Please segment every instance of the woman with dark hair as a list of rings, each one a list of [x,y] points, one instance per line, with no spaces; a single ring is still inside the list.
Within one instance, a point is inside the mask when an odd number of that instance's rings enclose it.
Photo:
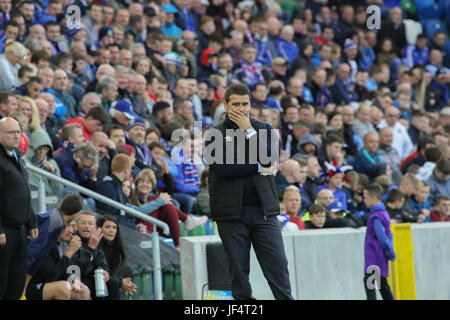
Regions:
[[[109,267],[110,279],[107,283],[108,293],[107,300],[120,300],[120,288],[127,295],[133,295],[136,291],[137,286],[132,281],[131,277],[121,277],[126,273],[130,273],[126,271],[126,255],[122,240],[121,238],[119,225],[115,217],[108,215],[100,217],[97,221],[97,226],[102,229],[103,237],[101,240],[100,245],[105,255]]]

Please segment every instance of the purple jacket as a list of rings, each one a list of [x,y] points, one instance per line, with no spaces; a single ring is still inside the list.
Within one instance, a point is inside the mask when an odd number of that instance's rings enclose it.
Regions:
[[[388,214],[385,209],[384,205],[381,203],[370,208],[370,214],[367,223],[367,227],[364,248],[365,264],[364,269],[366,273],[368,267],[374,265],[379,267],[381,276],[386,278],[389,274],[388,263],[388,257],[385,253],[385,251],[391,252],[395,258],[395,253],[393,253],[392,244],[392,234],[390,230],[390,219]],[[381,222],[381,226],[384,227],[384,234],[377,233],[374,220]]]

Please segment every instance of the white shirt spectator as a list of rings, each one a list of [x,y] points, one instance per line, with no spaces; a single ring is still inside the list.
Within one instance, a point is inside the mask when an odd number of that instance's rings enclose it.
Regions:
[[[397,121],[393,126],[388,126],[392,129],[393,133],[393,140],[392,147],[396,149],[401,159],[402,160],[409,156],[414,150],[414,146],[408,133],[406,129],[402,124]],[[385,119],[383,119],[378,126],[379,129],[387,127],[388,125]]]

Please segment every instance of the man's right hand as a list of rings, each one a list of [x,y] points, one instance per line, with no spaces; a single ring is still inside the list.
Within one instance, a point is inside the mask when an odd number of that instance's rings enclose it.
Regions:
[[[70,258],[78,251],[82,244],[81,238],[79,236],[75,236],[70,240],[68,249],[66,250],[65,254]]]
[[[1,234],[0,235],[0,246],[5,246],[6,244],[6,235],[7,234],[3,233]]]

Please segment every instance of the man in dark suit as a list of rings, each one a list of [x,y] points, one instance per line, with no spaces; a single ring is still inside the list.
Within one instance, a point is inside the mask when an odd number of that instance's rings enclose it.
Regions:
[[[28,176],[23,162],[17,153],[22,131],[18,122],[14,118],[6,117],[0,120],[0,300],[19,300],[22,295],[25,286],[27,251],[26,232],[29,232],[28,239],[32,240],[36,239],[38,235],[34,212],[31,206],[30,190],[28,184]]]
[[[277,167],[279,148],[278,143],[271,143],[272,129],[269,124],[249,118],[250,110],[250,92],[246,86],[234,84],[227,89],[224,99],[224,103],[227,114],[226,119],[207,131],[205,153],[210,169],[208,178],[211,212],[211,218],[217,222],[219,234],[230,263],[231,283],[232,294],[235,299],[253,299],[251,286],[249,280],[250,258],[250,249],[252,244],[258,260],[271,289],[275,299],[292,299],[287,263],[281,231],[277,218],[279,211],[279,204],[274,175]],[[208,153],[212,146],[215,152]],[[223,152],[223,156],[217,153]]]

